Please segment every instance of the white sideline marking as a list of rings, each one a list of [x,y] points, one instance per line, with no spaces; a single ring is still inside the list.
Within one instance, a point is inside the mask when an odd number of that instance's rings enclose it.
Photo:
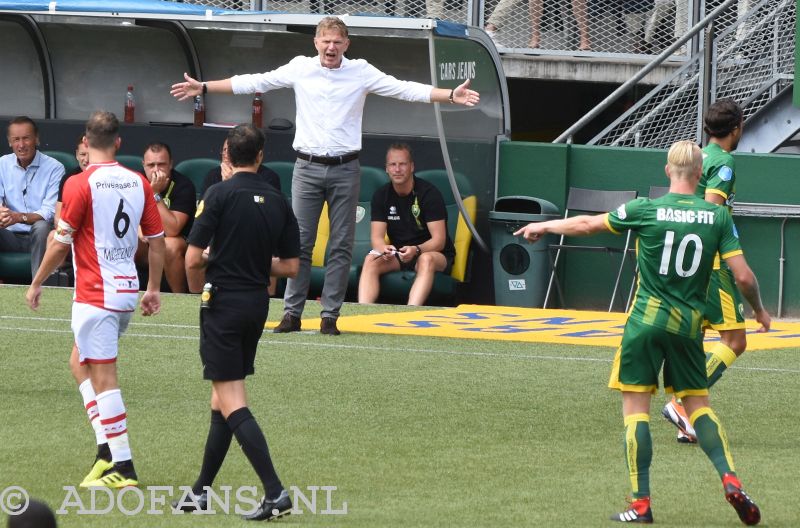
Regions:
[[[60,322],[71,323],[71,318],[53,318],[43,317],[21,316],[0,316],[0,319],[21,320],[37,321]],[[194,329],[198,328],[198,325],[188,325],[168,324],[158,323],[136,322],[131,322],[128,326],[146,326],[170,328],[185,328]]]
[[[268,339],[263,336],[258,344],[280,344],[295,347],[299,345],[333,349],[344,349],[378,351],[382,353],[400,353],[409,352],[423,354],[439,354],[470,357],[481,357],[505,359],[536,360],[548,360],[582,362],[611,363],[613,359],[563,356],[520,354],[509,354],[486,352],[468,352],[456,350],[436,349],[423,349],[405,348],[401,350],[384,348],[378,349],[374,346],[330,343],[319,341],[305,342]],[[125,336],[141,338],[154,338],[159,339],[170,338],[182,340],[197,340],[199,336],[153,334],[126,332]],[[0,330],[16,331],[28,333],[32,331],[51,333],[59,333],[72,335],[72,330],[63,330],[43,328],[8,327],[0,325]],[[786,373],[795,373],[800,374],[800,369],[794,369],[759,367],[734,366],[730,368],[747,371]],[[0,316],[0,320],[5,319],[17,319],[56,322],[69,322],[69,319],[55,318],[8,316]],[[151,323],[130,323],[135,325],[199,330],[197,325],[174,325]],[[309,330],[309,334],[316,333]]]

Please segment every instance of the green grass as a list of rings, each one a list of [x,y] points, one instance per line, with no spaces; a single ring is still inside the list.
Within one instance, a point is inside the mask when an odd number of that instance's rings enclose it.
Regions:
[[[335,338],[310,332],[287,335],[264,334],[256,363],[256,374],[247,381],[251,408],[265,431],[278,472],[286,486],[336,486],[332,508],[347,502],[347,516],[322,515],[324,495],[317,511],[280,520],[281,525],[352,526],[611,526],[607,516],[623,507],[629,489],[622,448],[620,395],[605,388],[613,350],[602,348],[347,333]],[[94,456],[93,436],[67,365],[72,338],[69,325],[70,290],[46,289],[39,312],[31,312],[24,306],[24,287],[0,286],[0,490],[17,484],[57,509],[66,498],[62,486],[78,485]],[[197,297],[165,295],[161,314],[151,319],[137,315],[122,341],[119,365],[134,458],[143,486],[189,486],[197,476],[207,429],[209,384],[202,380],[198,354]],[[764,512],[763,526],[798,526],[799,423],[800,363],[795,349],[747,353],[713,391],[714,408],[726,427],[739,474]],[[660,417],[661,394],[651,414],[654,451],[652,478],[654,516],[660,526],[738,526],[740,521],[724,500],[716,473],[699,448],[676,444],[675,430]],[[175,516],[162,506],[163,515],[78,515],[76,507],[58,518],[61,527],[246,526],[236,515]],[[252,486],[258,481],[240,450],[233,447],[215,485]],[[344,315],[406,309],[347,305]],[[281,316],[281,302],[272,302],[270,319]],[[307,314],[316,318],[319,305],[309,302]],[[88,507],[88,491],[79,492]]]

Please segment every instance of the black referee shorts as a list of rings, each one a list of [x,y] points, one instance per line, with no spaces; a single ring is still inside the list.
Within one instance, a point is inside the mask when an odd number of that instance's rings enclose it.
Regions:
[[[213,293],[210,308],[200,308],[200,355],[203,366],[203,379],[215,381],[225,381],[240,380],[254,373],[254,363],[258,342],[263,332],[268,313],[269,294],[265,291],[225,291],[217,290]]]

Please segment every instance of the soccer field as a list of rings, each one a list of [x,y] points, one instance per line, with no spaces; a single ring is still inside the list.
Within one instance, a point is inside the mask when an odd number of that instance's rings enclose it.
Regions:
[[[331,486],[329,508],[323,490],[318,491],[316,509],[296,503],[305,512],[278,520],[281,525],[386,527],[391,526],[612,526],[607,516],[624,508],[629,486],[623,453],[620,395],[605,388],[614,349],[599,347],[348,333],[333,338],[313,331],[287,335],[263,334],[254,375],[247,381],[251,408],[265,432],[276,467],[285,487],[295,486],[310,500],[313,486]],[[13,485],[59,509],[66,502],[67,513],[57,516],[61,527],[250,526],[233,513],[236,490],[259,482],[235,441],[214,487],[232,487],[230,515],[173,515],[167,505],[149,506],[152,486],[173,487],[173,496],[162,490],[167,504],[197,477],[208,425],[209,383],[202,380],[198,352],[198,297],[163,295],[162,313],[150,319],[137,314],[121,342],[119,368],[133,454],[145,503],[140,512],[128,516],[116,505],[106,514],[80,514],[76,499],[91,510],[88,490],[72,494],[63,487],[78,486],[94,458],[94,437],[67,365],[72,339],[69,322],[71,289],[46,289],[38,313],[26,309],[23,287],[0,286],[0,500]],[[798,526],[800,479],[800,359],[795,348],[746,353],[713,389],[712,402],[727,431],[737,471],[763,514],[763,526]],[[660,393],[650,414],[655,456],[652,471],[653,515],[660,526],[738,526],[738,517],[724,499],[715,470],[698,447],[676,444],[674,427],[659,416],[665,396]],[[402,307],[346,305],[343,315],[406,310]],[[117,498],[129,512],[139,507],[139,496],[129,493]],[[270,321],[280,318],[282,302],[272,301]],[[309,302],[306,314],[316,318],[319,305]],[[98,495],[97,509],[108,506],[108,496]]]

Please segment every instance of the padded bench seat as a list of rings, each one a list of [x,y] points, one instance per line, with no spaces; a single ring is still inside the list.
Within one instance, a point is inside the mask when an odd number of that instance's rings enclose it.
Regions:
[[[0,252],[0,279],[28,283],[31,281],[31,257],[30,253],[16,252]]]

